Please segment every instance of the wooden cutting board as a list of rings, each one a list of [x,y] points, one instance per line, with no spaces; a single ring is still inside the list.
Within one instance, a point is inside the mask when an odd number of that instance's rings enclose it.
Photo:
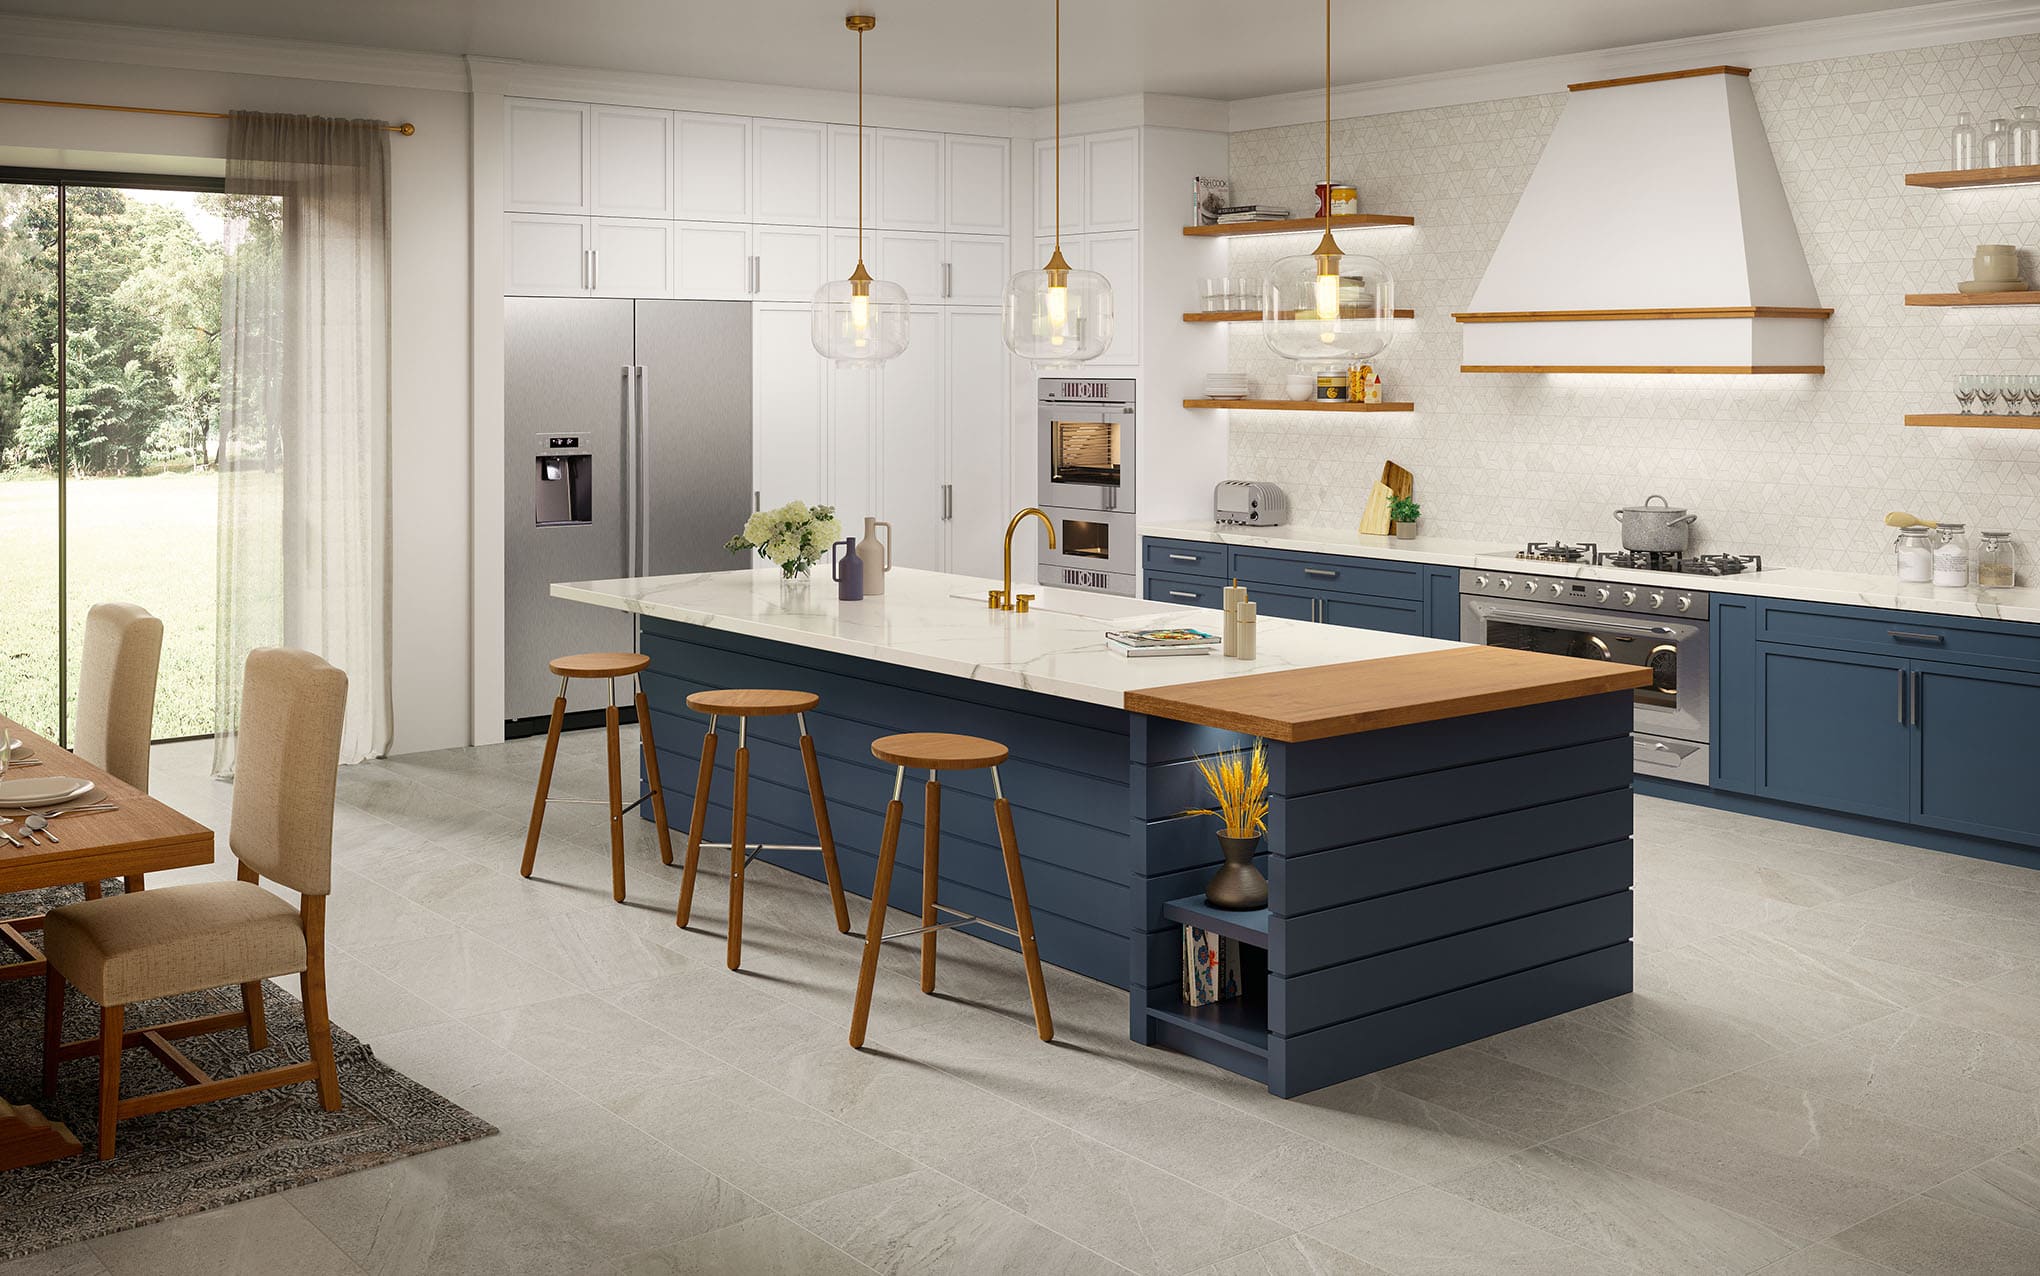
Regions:
[[[1394,491],[1385,483],[1376,483],[1365,506],[1358,530],[1361,535],[1387,535],[1392,533],[1393,525],[1389,518],[1388,510]]]
[[[1413,491],[1413,474],[1391,460],[1384,464],[1380,482],[1389,487],[1395,497],[1408,499]]]

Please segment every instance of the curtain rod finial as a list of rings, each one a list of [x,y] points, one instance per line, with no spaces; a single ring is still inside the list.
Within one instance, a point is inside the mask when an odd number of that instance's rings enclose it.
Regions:
[[[416,130],[415,125],[409,122],[404,122],[398,126],[397,131],[404,136],[411,136],[415,134]]]

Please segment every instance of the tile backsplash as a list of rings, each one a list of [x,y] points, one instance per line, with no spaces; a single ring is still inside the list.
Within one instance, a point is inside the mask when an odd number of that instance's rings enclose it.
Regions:
[[[1951,388],[1958,372],[2040,372],[2040,308],[1949,309],[1904,307],[1906,292],[1953,291],[1977,243],[2017,243],[2030,280],[2040,239],[2040,186],[1946,193],[1905,187],[1905,172],[1945,167],[1946,132],[1958,110],[1984,121],[2040,99],[2040,35],[1757,69],[1751,80],[1820,297],[1835,312],[1826,329],[1824,377],[1461,375],[1459,329],[1449,314],[1465,308],[1563,106],[1565,93],[1334,121],[1334,176],[1360,186],[1363,210],[1414,214],[1416,227],[1341,233],[1344,248],[1382,258],[1394,276],[1398,305],[1418,312],[1377,361],[1388,398],[1414,400],[1415,414],[1232,413],[1230,473],[1283,485],[1297,526],[1352,527],[1386,458],[1413,470],[1426,535],[1498,542],[1561,538],[1620,545],[1613,509],[1658,493],[1697,512],[1695,549],[1761,553],[1769,566],[1879,571],[1889,564],[1888,510],[2014,532],[2025,568],[2040,575],[2040,431],[1904,428],[1905,413],[1958,411]],[[1284,203],[1307,215],[1323,168],[1320,124],[1235,133],[1229,157],[1236,200]],[[1231,368],[1278,387],[1289,369],[1246,327],[1229,332]],[[1231,270],[1247,274],[1309,243],[1280,237],[1230,240]]]

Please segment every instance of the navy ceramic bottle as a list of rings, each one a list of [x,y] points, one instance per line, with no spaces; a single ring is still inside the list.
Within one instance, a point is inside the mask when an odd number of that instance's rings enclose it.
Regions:
[[[843,540],[832,544],[832,577],[837,583],[837,594],[840,601],[856,601],[864,598],[864,566],[857,552],[856,538],[847,536]]]

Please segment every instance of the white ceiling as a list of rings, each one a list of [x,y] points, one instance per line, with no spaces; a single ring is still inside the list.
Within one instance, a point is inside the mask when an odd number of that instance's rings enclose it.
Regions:
[[[4,12],[450,54],[472,54],[553,64],[843,90],[854,87],[854,41],[840,21],[852,9],[877,13],[880,27],[867,40],[867,69],[872,93],[1003,106],[1040,106],[1050,100],[1051,0],[449,0],[0,0]],[[1909,7],[1915,0],[1431,0],[1336,0],[1333,79],[1347,85],[1778,24]],[[1142,92],[1234,100],[1310,88],[1321,81],[1322,5],[1315,0],[1066,0],[1064,18],[1064,98],[1075,101]]]

